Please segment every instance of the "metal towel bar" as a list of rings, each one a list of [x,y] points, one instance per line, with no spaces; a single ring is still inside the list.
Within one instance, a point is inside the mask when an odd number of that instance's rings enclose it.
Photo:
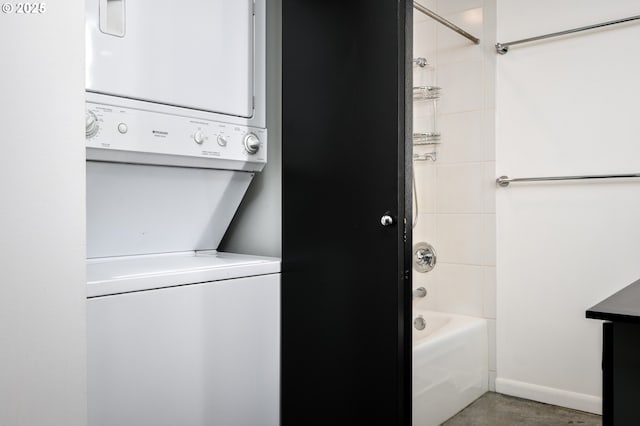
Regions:
[[[616,174],[594,175],[561,176],[549,177],[540,177],[518,178],[510,178],[507,176],[501,176],[496,179],[496,184],[501,187],[507,187],[510,183],[521,182],[530,182],[553,181],[576,180],[603,179],[640,178],[640,173],[629,173],[627,174]]]
[[[497,43],[495,46],[497,53],[505,55],[509,51],[509,47],[515,45],[530,42],[561,36],[574,33],[608,26],[627,22],[640,19],[640,15],[605,22],[581,27],[534,37],[527,38],[506,43]]]

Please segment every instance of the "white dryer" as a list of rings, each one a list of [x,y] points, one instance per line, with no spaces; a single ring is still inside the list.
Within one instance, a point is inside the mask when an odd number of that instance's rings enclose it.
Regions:
[[[86,0],[87,159],[92,160],[207,168],[234,168],[237,161],[245,162],[245,170],[261,171],[266,159],[266,0],[103,0]]]
[[[87,90],[92,93],[219,114],[220,116],[250,118],[254,115],[254,102],[256,75],[264,68],[260,66],[260,44],[263,40],[261,22],[262,11],[258,10],[258,27],[254,28],[254,0],[185,0],[178,2],[171,0],[88,0],[86,4],[87,28],[87,69],[86,80]],[[256,7],[262,7],[265,3],[258,1]]]

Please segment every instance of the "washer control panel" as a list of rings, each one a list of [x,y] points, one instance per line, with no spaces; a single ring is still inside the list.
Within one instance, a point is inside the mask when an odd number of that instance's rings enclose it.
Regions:
[[[261,170],[266,162],[266,129],[206,120],[88,102],[86,114],[86,145],[88,149],[87,158],[99,160],[217,168],[248,170]],[[148,154],[146,161],[144,154]],[[126,153],[132,154],[129,158]]]

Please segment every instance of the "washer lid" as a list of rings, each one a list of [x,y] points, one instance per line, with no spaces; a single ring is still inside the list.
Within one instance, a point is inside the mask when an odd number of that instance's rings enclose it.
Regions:
[[[208,251],[176,253],[91,259],[87,259],[87,297],[95,297],[137,291],[154,289],[252,276],[279,273],[280,269],[280,259],[274,258]]]

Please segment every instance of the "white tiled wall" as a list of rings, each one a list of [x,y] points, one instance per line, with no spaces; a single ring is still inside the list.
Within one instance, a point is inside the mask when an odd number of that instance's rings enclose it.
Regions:
[[[475,45],[458,34],[416,11],[414,15],[414,57],[425,57],[431,66],[424,68],[414,67],[414,85],[438,85],[442,90],[437,109],[437,130],[442,134],[435,161],[414,161],[414,173],[416,178],[419,210],[418,222],[413,235],[414,243],[424,241],[431,243],[437,252],[438,262],[434,270],[426,274],[414,272],[414,287],[425,286],[429,295],[419,302],[421,307],[447,312],[489,318],[489,362],[490,378],[495,379],[496,280],[495,173],[495,52],[492,47],[495,43],[495,0],[447,0],[427,1],[421,0],[423,4],[480,39],[481,45]],[[432,124],[432,110],[417,100],[414,104],[414,131],[426,131]],[[418,146],[413,150],[417,153],[431,152],[433,146]]]

